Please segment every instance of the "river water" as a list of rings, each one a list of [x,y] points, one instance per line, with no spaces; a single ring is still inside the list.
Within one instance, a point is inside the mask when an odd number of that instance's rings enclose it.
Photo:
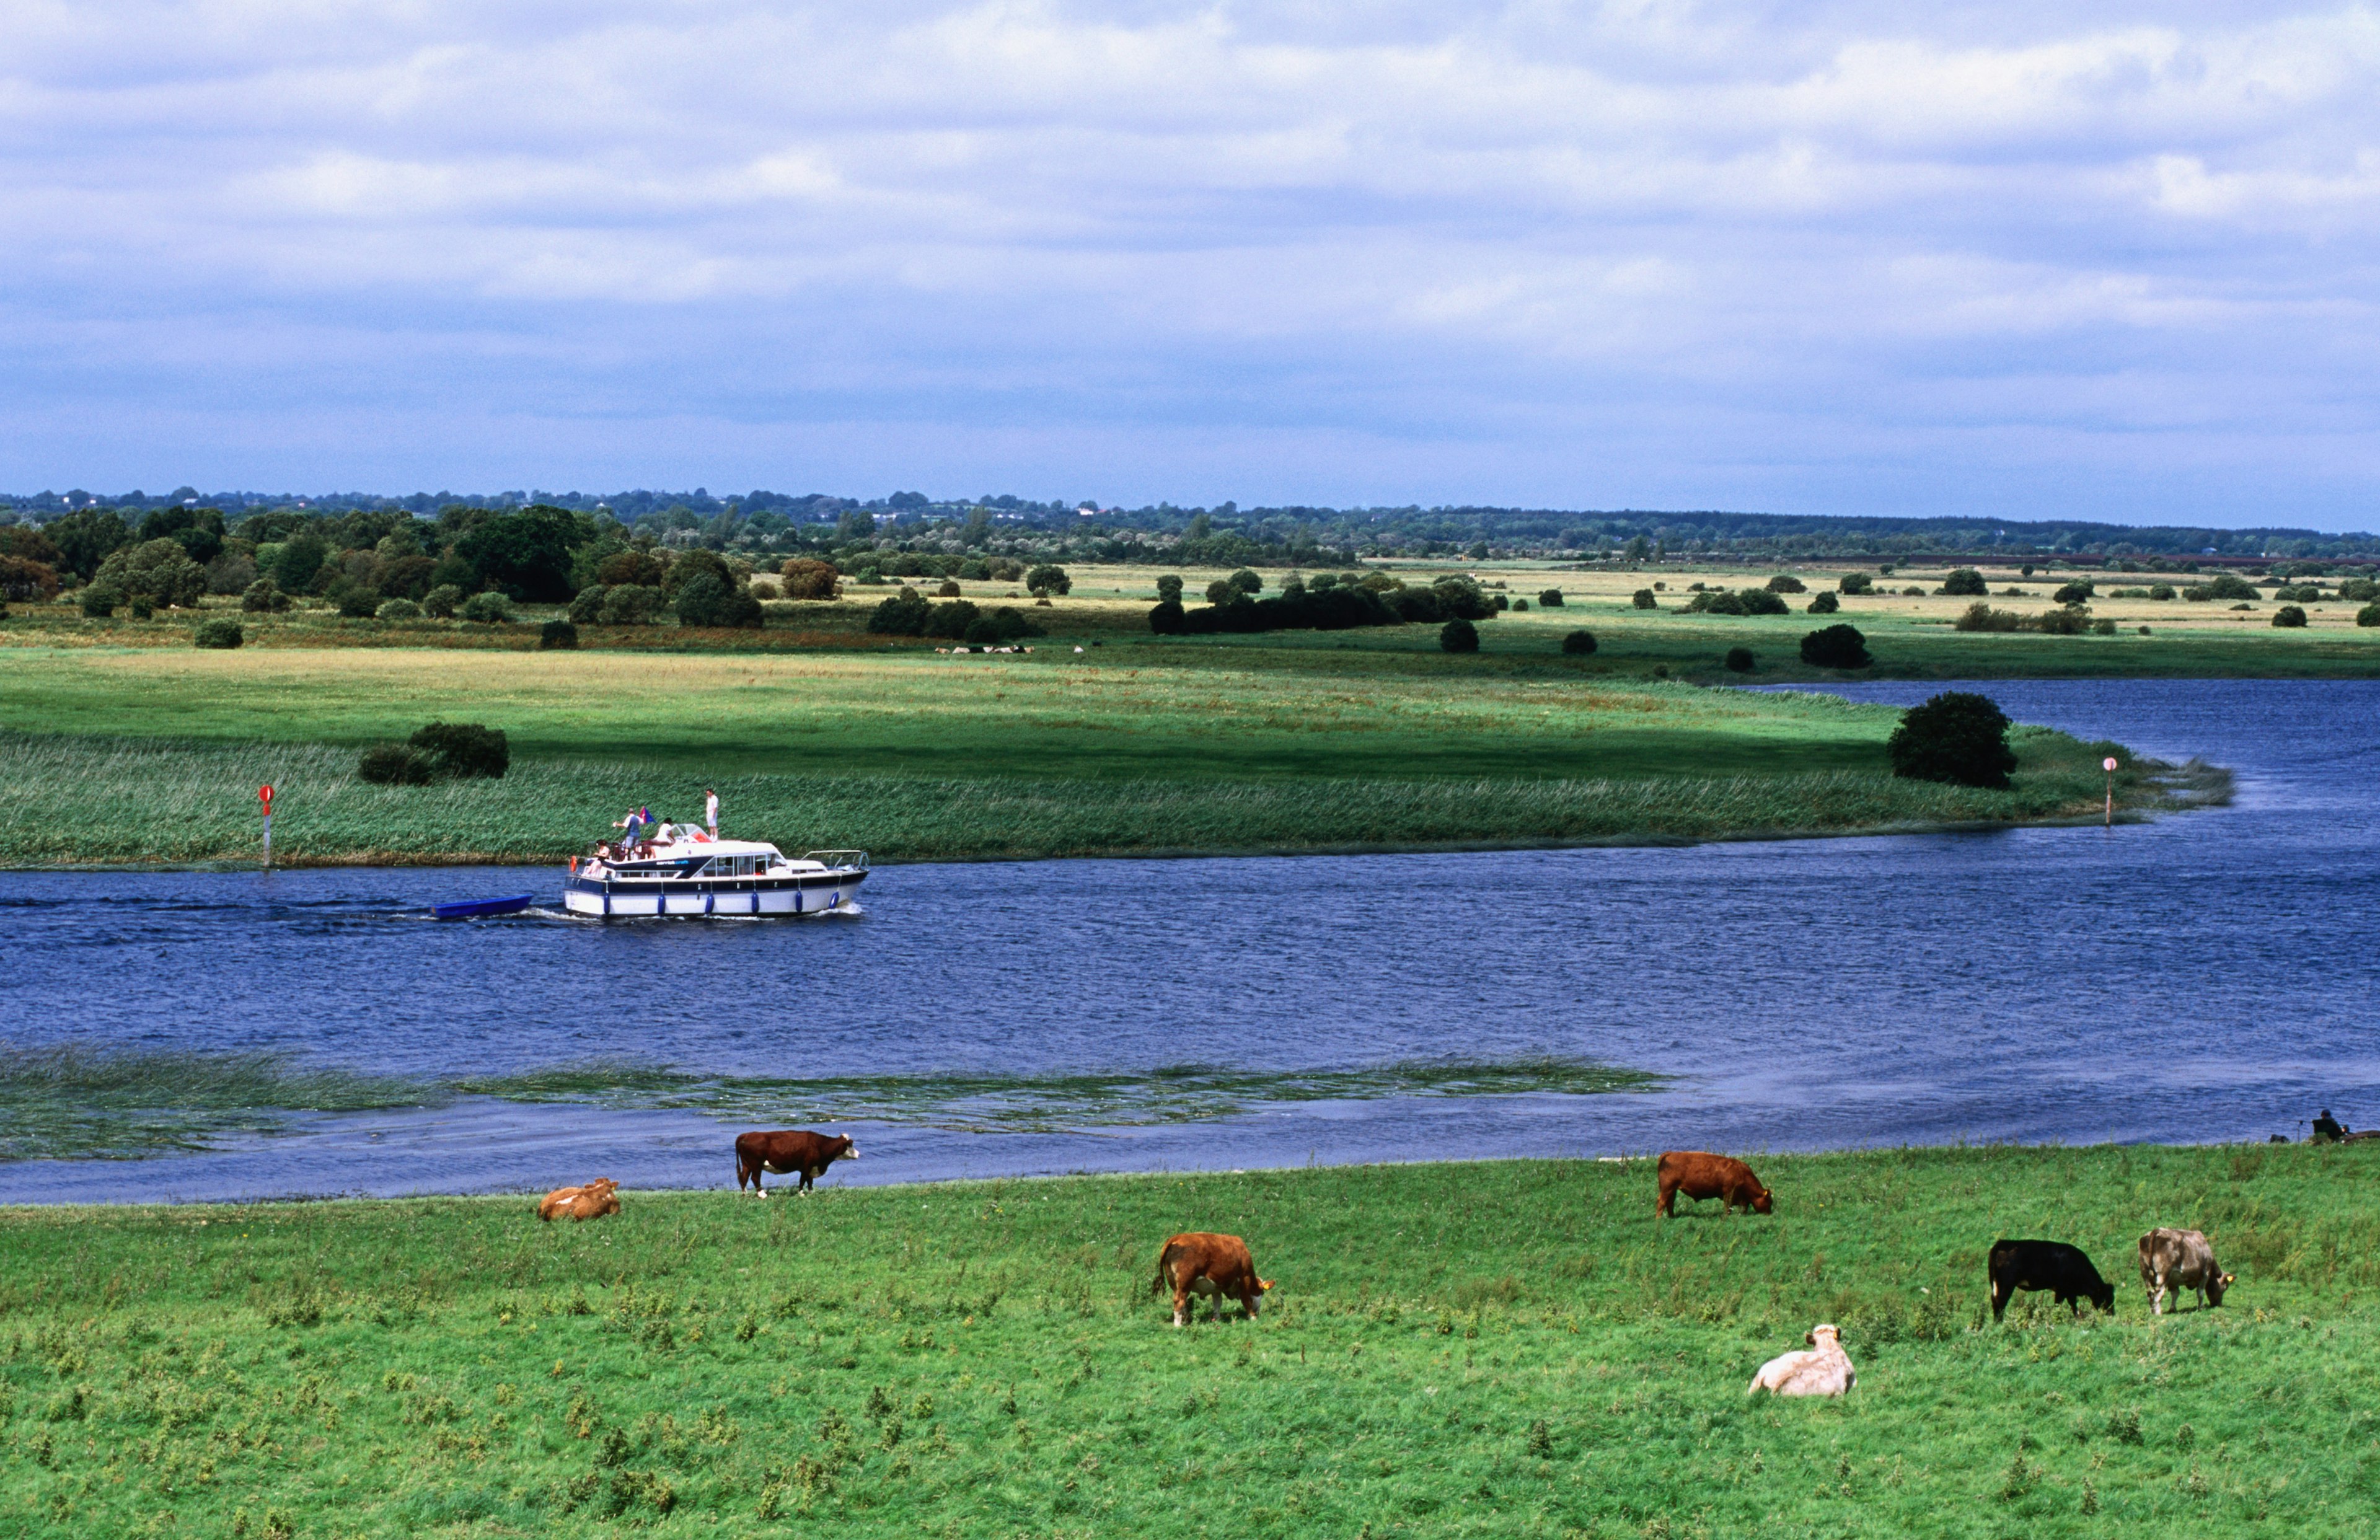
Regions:
[[[1674,1076],[1656,1092],[1278,1103],[1199,1123],[1016,1134],[851,1124],[864,1153],[832,1182],[1710,1148],[1746,1150],[1971,1141],[2222,1140],[2301,1133],[2316,1108],[2380,1119],[2380,1053],[2371,1002],[2380,945],[2380,682],[2052,681],[1981,684],[2013,717],[2239,771],[2234,806],[2120,827],[1527,853],[918,866],[879,869],[859,918],[803,923],[428,923],[411,915],[434,900],[556,888],[551,870],[0,873],[10,944],[0,981],[0,1038],[117,1048],[296,1050],[319,1062],[443,1078],[611,1058],[736,1076],[1142,1070],[1193,1061],[1276,1071],[1440,1058],[1586,1057]],[[443,1108],[298,1120],[291,1133],[145,1160],[0,1163],[0,1202],[538,1190],[600,1171],[636,1187],[732,1182],[732,1122],[699,1114],[461,1099]],[[1942,685],[1847,686],[1857,699],[1912,704]]]

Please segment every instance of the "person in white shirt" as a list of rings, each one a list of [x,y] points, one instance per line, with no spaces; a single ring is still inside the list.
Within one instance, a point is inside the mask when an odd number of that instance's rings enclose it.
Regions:
[[[709,833],[715,842],[719,836],[719,798],[714,789],[706,788],[705,818]]]

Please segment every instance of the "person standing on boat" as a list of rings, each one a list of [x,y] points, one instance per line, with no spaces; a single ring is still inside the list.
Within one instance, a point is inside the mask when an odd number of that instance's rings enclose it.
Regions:
[[[719,836],[719,798],[714,789],[706,787],[705,799],[705,820],[710,837],[715,842]]]

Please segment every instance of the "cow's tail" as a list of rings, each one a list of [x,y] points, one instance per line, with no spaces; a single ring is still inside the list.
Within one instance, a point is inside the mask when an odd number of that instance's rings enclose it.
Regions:
[[[1168,1265],[1174,1253],[1172,1243],[1169,1242],[1161,1248],[1150,1291],[1154,1294],[1162,1292],[1171,1280]]]

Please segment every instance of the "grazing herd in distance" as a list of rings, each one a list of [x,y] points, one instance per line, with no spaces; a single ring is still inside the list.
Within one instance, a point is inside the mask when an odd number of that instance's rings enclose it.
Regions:
[[[1180,1328],[1195,1315],[1195,1299],[1212,1299],[1212,1320],[1220,1323],[1225,1300],[1236,1300],[1252,1319],[1274,1282],[1260,1278],[1246,1242],[1236,1235],[1186,1231],[1169,1237],[1160,1250],[1151,1292],[1172,1291],[1172,1324]],[[2002,1239],[1992,1246],[1986,1263],[1993,1317],[1999,1321],[2010,1300],[2019,1291],[2047,1291],[2078,1316],[2082,1301],[2113,1314],[2116,1291],[2081,1249],[2063,1242]],[[1724,1213],[1773,1214],[1774,1195],[1744,1161],[1707,1151],[1663,1151],[1657,1163],[1657,1218],[1675,1218],[1675,1198],[1722,1200]],[[2202,1231],[2159,1227],[2139,1238],[2140,1274],[2155,1316],[2184,1290],[2199,1293],[2202,1308],[2219,1305],[2236,1278],[2221,1269]],[[796,1191],[805,1194],[835,1161],[858,1158],[855,1142],[846,1136],[792,1130],[742,1133],[735,1142],[738,1185],[764,1198],[763,1173],[800,1174]],[[1781,1355],[1763,1365],[1746,1392],[1785,1396],[1844,1396],[1857,1378],[1834,1324],[1819,1323],[1805,1335],[1806,1349]],[[540,1221],[565,1217],[578,1222],[621,1212],[616,1181],[605,1178],[550,1192],[537,1207]]]

